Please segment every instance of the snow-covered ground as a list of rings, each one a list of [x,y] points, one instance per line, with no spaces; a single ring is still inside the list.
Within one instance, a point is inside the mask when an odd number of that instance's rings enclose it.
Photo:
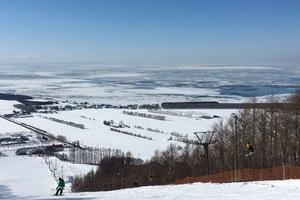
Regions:
[[[20,104],[20,102],[16,101],[10,101],[4,100],[0,100],[0,115],[4,114],[8,114],[13,113],[13,110],[19,111],[17,110],[20,110],[14,107],[13,106],[13,105],[18,104]]]
[[[49,165],[45,162],[44,158],[40,157],[32,156],[33,157],[25,156],[21,156],[9,155],[11,156],[0,157],[0,199],[34,199],[38,197],[45,196],[50,196],[55,193],[55,189],[57,185],[53,174],[49,168]],[[55,158],[48,158],[47,161],[51,162],[51,166],[56,168],[57,174],[58,177],[62,177],[66,180],[67,186],[65,191],[66,193],[70,192],[70,183],[68,183],[70,177],[74,177],[76,175],[82,175],[93,169],[95,170],[97,168],[95,166],[79,164],[74,164],[61,161]]]
[[[239,200],[243,199],[272,200],[293,200],[300,199],[300,180],[271,181],[240,183],[212,184],[210,183],[199,183],[180,185],[154,186],[143,187],[105,192],[70,193],[67,189],[63,197],[59,197],[53,196],[55,191],[56,183],[43,158],[37,157],[28,157],[13,156],[9,157],[0,157],[0,200],[27,199],[25,200],[40,199],[46,200],[55,199],[74,199],[129,200],[148,200],[152,199],[169,200],[173,199],[184,200]],[[76,173],[85,172],[93,167],[88,166],[78,167],[77,165]],[[68,167],[68,165],[64,165],[65,170],[66,176],[75,172]]]
[[[0,157],[0,164],[1,168],[0,173],[0,192],[1,194],[0,199],[7,197],[8,200],[11,194],[19,196],[26,196],[32,198],[37,196],[46,194],[51,195],[51,188],[55,188],[55,180],[51,178],[52,176],[45,163],[42,158],[30,157]]]
[[[286,181],[267,181],[263,182],[241,183],[218,184],[202,183],[179,185],[157,186],[143,187],[116,191],[104,192],[95,192],[72,194],[67,194],[64,199],[79,199],[124,200],[154,200],[152,199],[166,200],[240,200],[245,199],[250,200],[295,200],[300,198],[300,180],[288,180]],[[43,197],[40,199],[53,199],[55,198]]]
[[[16,132],[22,132],[24,131],[29,132],[28,130],[18,125],[12,123],[4,119],[0,118],[0,138],[3,134],[7,133]]]
[[[164,121],[123,114],[121,109],[85,109],[81,110],[65,111],[56,114],[34,114],[34,117],[26,118],[16,118],[15,120],[46,130],[55,135],[62,135],[72,142],[78,140],[81,144],[94,147],[120,149],[125,152],[127,151],[131,151],[135,157],[146,159],[151,158],[156,150],[165,150],[169,144],[174,143],[181,145],[185,144],[174,140],[177,138],[171,135],[172,132],[177,132],[184,136],[187,135],[189,139],[196,139],[193,133],[197,131],[208,131],[212,130],[212,125],[222,118],[225,120],[236,110],[208,109],[204,110],[177,110],[178,113],[192,113],[192,118],[188,117],[176,116],[149,112],[146,110],[136,110],[135,112],[165,116],[167,120]],[[112,120],[117,124],[122,121],[131,128],[121,128],[121,130],[153,138],[151,140],[145,139],[112,131],[110,129],[111,127],[103,124],[104,120]],[[47,119],[42,117],[50,117],[67,121],[69,121],[84,125],[86,129],[81,129]],[[203,115],[210,116],[217,115],[221,117],[221,118],[205,119],[196,119],[196,116],[201,116]],[[156,129],[160,130],[160,133],[147,130],[147,128]],[[139,129],[134,126],[138,126],[145,129]],[[171,136],[173,140],[169,140]]]

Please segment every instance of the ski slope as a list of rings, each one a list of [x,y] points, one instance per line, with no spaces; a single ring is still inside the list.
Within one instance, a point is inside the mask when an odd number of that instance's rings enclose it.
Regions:
[[[0,157],[0,164],[1,168],[0,173],[0,199],[14,199],[10,197],[23,197],[28,199],[43,195],[51,195],[51,191],[50,188],[55,186],[55,180],[51,178],[52,176],[50,172],[44,162],[43,158],[31,157],[18,157],[14,156],[12,157]]]
[[[0,199],[33,199],[38,198],[42,196],[50,196],[55,193],[55,189],[57,185],[55,177],[42,157],[31,156],[21,156],[10,155],[10,156],[0,157]],[[56,176],[65,178],[66,183],[66,187],[65,191],[66,193],[70,192],[71,183],[70,182],[70,178],[76,175],[83,175],[92,170],[96,170],[96,166],[87,165],[81,164],[74,164],[66,162],[63,162],[55,158],[51,157],[46,160],[51,163],[51,168],[56,167]]]
[[[106,200],[151,200],[155,199],[164,200],[171,200],[175,199],[182,200],[239,200],[243,199],[258,200],[293,200],[300,199],[300,180],[271,181],[240,183],[212,184],[210,183],[199,183],[179,185],[155,186],[142,187],[106,192],[97,192],[71,193],[67,190],[63,197],[57,197],[53,195],[56,184],[50,172],[45,164],[43,159],[38,157],[21,157],[13,156],[11,157],[0,157],[0,200],[6,200],[21,199],[30,200],[37,199],[41,200],[64,199],[74,200],[75,199]]]
[[[212,184],[208,183],[200,183],[180,185],[154,186],[144,187],[114,191],[106,192],[91,192],[65,195],[63,199],[80,199],[103,200],[151,200],[155,199],[164,200],[244,200],[293,200],[300,199],[300,180],[288,180],[286,181],[272,181],[245,183]],[[40,199],[48,200],[57,198],[41,197]]]

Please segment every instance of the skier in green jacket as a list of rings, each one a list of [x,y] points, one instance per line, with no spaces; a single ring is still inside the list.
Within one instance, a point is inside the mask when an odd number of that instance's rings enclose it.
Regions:
[[[65,183],[63,179],[61,178],[59,178],[58,183],[58,185],[56,189],[56,194],[54,195],[58,195],[58,194],[62,195],[64,187],[65,187]]]

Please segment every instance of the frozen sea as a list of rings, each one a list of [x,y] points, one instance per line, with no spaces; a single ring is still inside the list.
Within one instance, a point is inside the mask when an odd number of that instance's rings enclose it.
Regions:
[[[24,64],[20,65],[0,65],[0,92],[31,95],[37,97],[46,97],[62,99],[68,99],[101,103],[123,104],[138,103],[159,103],[167,101],[206,101],[213,100],[221,102],[241,102],[250,97],[262,97],[270,95],[276,95],[283,96],[294,92],[296,88],[300,86],[300,66],[188,66],[152,66],[126,65],[83,64]]]

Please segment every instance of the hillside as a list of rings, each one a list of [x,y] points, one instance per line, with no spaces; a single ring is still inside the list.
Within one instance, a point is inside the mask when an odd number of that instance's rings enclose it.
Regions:
[[[0,157],[0,163],[1,167],[0,176],[0,199],[6,200],[13,199],[26,199],[30,200],[37,199],[49,200],[54,199],[81,199],[124,200],[137,200],[141,199],[145,200],[156,199],[167,200],[171,199],[192,200],[196,200],[200,199],[207,200],[231,199],[229,200],[250,199],[257,199],[264,200],[269,199],[276,200],[280,200],[284,199],[289,200],[300,199],[300,194],[299,190],[300,180],[273,181],[238,183],[221,184],[201,183],[178,185],[156,186],[143,187],[105,192],[68,193],[69,191],[62,197],[57,197],[53,196],[55,183],[42,158],[32,157]],[[17,165],[12,163],[18,163]]]

